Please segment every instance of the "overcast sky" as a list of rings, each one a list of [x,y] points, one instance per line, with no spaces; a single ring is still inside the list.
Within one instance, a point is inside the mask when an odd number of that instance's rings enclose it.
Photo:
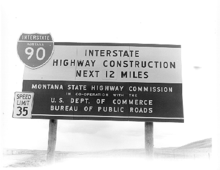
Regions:
[[[1,46],[2,50],[1,64],[2,78],[2,95],[3,128],[4,148],[33,149],[47,149],[48,132],[49,120],[25,120],[12,118],[14,92],[22,90],[22,83],[24,66],[18,57],[16,47],[19,36],[23,33],[51,33],[55,42],[105,42],[128,43],[161,44],[174,44],[181,45],[182,67],[183,97],[185,123],[154,123],[154,147],[167,147],[180,146],[194,141],[212,137],[215,132],[213,123],[216,118],[217,112],[216,98],[217,88],[216,75],[217,77],[216,65],[216,1],[175,1],[101,1],[44,1],[39,0],[34,3],[22,0],[16,1],[7,0],[3,2],[2,15],[2,42]],[[144,122],[102,121],[81,121],[59,120],[58,125],[56,150],[75,151],[85,151],[132,148],[144,148]]]

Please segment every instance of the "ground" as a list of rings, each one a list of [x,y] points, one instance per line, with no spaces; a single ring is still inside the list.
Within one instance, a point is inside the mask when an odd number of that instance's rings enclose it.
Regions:
[[[128,149],[114,150],[95,152],[64,152],[56,151],[55,156],[55,163],[49,166],[46,161],[47,154],[45,150],[25,150],[5,149],[3,157],[3,168],[35,168],[33,167],[43,168],[54,167],[55,169],[59,167],[78,167],[75,169],[87,169],[93,167],[97,169],[103,169],[103,164],[105,167],[114,168],[121,166],[129,168],[141,165],[142,168],[148,165],[155,167],[155,162],[160,162],[162,161],[164,165],[170,162],[173,165],[178,162],[191,162],[194,164],[200,162],[199,165],[201,165],[201,162],[206,164],[202,166],[207,167],[211,159],[211,148],[212,146],[211,139],[206,139],[200,141],[194,142],[181,147],[165,148],[154,148],[154,156],[153,160],[148,160],[144,149]],[[157,163],[156,166],[161,166],[162,164]],[[189,165],[188,163],[183,165]]]

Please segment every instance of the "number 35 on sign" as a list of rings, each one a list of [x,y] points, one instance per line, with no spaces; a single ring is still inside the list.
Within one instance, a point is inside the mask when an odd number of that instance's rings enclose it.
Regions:
[[[32,113],[33,103],[34,93],[32,92],[15,92],[14,97],[14,105],[13,114],[13,118],[31,118]]]

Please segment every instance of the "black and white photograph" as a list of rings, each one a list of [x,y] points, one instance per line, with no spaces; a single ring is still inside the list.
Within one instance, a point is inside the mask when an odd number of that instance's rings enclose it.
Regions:
[[[1,167],[5,169],[97,169],[141,169],[157,170],[162,169],[197,169],[204,170],[211,169],[215,170],[220,169],[220,74],[220,4],[218,0],[176,0],[138,0],[134,1],[116,0],[107,1],[95,0],[44,0],[33,1],[29,0],[1,0],[1,7],[1,140]]]

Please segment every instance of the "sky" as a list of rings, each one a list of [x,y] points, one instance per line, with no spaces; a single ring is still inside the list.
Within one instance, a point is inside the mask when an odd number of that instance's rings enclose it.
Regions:
[[[16,48],[19,37],[22,33],[51,33],[52,37],[55,42],[102,42],[125,43],[164,44],[174,44],[181,45],[182,71],[183,95],[184,115],[185,123],[154,123],[154,147],[170,147],[181,146],[191,142],[208,138],[213,138],[216,134],[218,115],[217,93],[219,95],[217,80],[217,54],[216,50],[217,20],[217,14],[216,9],[217,1],[204,0],[184,1],[174,1],[170,0],[166,1],[159,0],[151,1],[69,1],[65,0],[59,1],[44,1],[40,0],[35,3],[23,0],[18,1],[8,0],[2,1],[1,18],[1,92],[2,128],[3,148],[32,149],[36,149],[47,150],[49,120],[12,119],[14,92],[22,90],[22,86],[24,66],[18,57]],[[102,121],[88,121],[58,120],[57,142],[56,150],[67,151],[94,151],[116,149],[125,149],[144,148],[144,122]]]

